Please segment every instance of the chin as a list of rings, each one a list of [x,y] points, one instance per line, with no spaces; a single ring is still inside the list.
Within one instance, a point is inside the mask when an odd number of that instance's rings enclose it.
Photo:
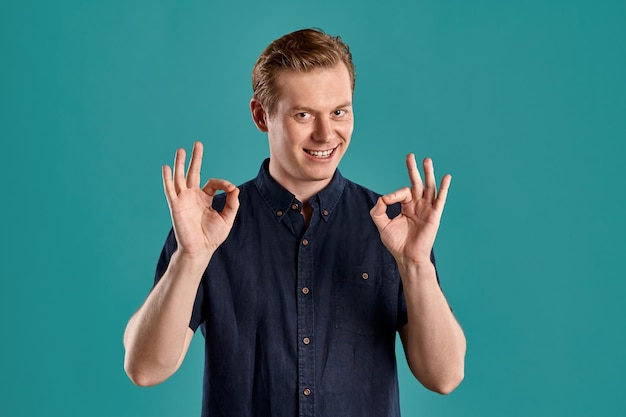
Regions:
[[[337,167],[336,165],[331,166],[333,167],[329,166],[323,169],[318,169],[313,171],[309,171],[309,177],[311,181],[318,181],[329,180],[333,177]]]

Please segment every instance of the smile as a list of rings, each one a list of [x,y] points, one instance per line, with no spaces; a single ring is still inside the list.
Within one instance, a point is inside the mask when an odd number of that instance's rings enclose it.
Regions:
[[[320,151],[314,150],[309,150],[305,149],[305,152],[314,157],[320,159],[324,159],[330,157],[334,151],[337,147],[327,150]]]

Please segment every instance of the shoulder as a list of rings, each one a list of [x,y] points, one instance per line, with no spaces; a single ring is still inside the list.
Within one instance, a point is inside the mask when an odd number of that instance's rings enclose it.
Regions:
[[[362,185],[348,179],[344,178],[346,186],[345,187],[347,192],[361,194],[368,197],[376,199],[380,196],[380,194]]]

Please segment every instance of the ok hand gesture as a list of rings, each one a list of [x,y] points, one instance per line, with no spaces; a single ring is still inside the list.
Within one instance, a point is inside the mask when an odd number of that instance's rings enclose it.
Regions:
[[[413,153],[406,157],[406,163],[411,184],[410,188],[406,187],[387,195],[381,196],[370,212],[371,216],[379,231],[382,241],[395,258],[398,263],[423,264],[430,261],[430,255],[437,233],[451,179],[449,173],[443,177],[438,194],[436,188],[433,164],[431,159],[425,159],[423,163],[425,184],[422,182]],[[401,214],[391,220],[387,215],[386,211],[387,205],[401,202]]]
[[[178,149],[175,157],[173,179],[171,167],[164,165],[162,170],[164,189],[170,210],[174,229],[178,245],[178,251],[186,255],[207,257],[209,260],[213,253],[223,242],[227,237],[232,227],[239,205],[238,197],[239,189],[229,182],[221,179],[211,179],[200,189],[200,172],[202,160],[203,148],[201,142],[195,142],[186,178],[184,172],[186,155],[184,149]],[[212,208],[212,202],[214,197],[219,190],[227,192],[226,205],[220,213]]]

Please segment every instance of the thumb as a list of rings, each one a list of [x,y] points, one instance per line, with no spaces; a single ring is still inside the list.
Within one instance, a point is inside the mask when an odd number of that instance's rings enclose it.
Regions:
[[[390,221],[391,221],[387,215],[386,211],[388,206],[383,202],[382,197],[379,197],[375,205],[370,211],[370,215],[372,219],[379,231],[382,231]]]
[[[232,224],[233,222],[239,207],[239,198],[238,200],[239,192],[239,188],[234,188],[233,190],[227,193],[226,200],[226,204],[221,213],[223,217],[227,219],[228,222]]]

